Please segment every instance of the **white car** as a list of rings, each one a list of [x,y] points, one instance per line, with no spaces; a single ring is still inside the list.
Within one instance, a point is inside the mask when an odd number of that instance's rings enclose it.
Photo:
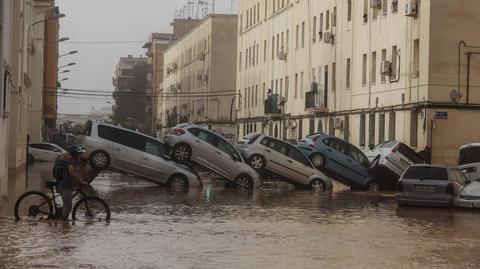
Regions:
[[[473,208],[480,208],[480,182],[478,181],[474,181],[467,185],[459,192],[458,196],[454,198],[454,202],[453,202],[456,207]]]
[[[471,143],[473,144],[468,144],[461,147],[459,151],[459,168],[465,175],[468,180],[472,182],[480,179],[480,143]]]
[[[82,145],[86,151],[85,155],[89,160],[91,166],[99,170],[104,169],[108,169],[122,173],[132,175],[153,183],[170,186],[176,188],[202,187],[202,183],[197,173],[192,169],[184,165],[176,163],[167,155],[164,143],[152,137],[124,128],[118,126],[96,121],[87,121],[80,135],[77,136],[76,144]]]
[[[404,173],[407,168],[415,164],[421,164],[425,162],[414,150],[402,143],[398,141],[388,141],[378,145],[374,148],[366,152],[367,157],[371,163],[378,163],[379,167],[384,167],[395,174],[398,178]]]
[[[41,161],[54,162],[57,157],[62,154],[66,152],[64,149],[57,145],[50,143],[33,143],[29,145],[28,153],[29,163],[32,163],[36,161]]]

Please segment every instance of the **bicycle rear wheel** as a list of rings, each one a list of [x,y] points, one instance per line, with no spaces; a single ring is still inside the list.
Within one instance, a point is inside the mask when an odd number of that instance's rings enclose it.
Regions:
[[[53,213],[53,208],[51,200],[47,195],[41,192],[37,191],[31,191],[23,194],[18,198],[15,204],[14,211],[15,216],[16,220],[35,220],[48,219]]]
[[[111,213],[110,214],[110,209],[107,203],[103,200],[97,197],[85,197],[76,203],[73,209],[72,214],[72,219],[75,221],[81,221],[93,223],[94,222],[109,222]]]

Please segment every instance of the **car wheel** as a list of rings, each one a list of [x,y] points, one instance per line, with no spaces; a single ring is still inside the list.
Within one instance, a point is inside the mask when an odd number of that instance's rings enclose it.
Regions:
[[[108,168],[110,165],[111,159],[108,153],[102,150],[100,150],[93,152],[89,157],[89,162],[92,167],[96,169],[101,170]]]
[[[265,166],[265,160],[262,156],[258,155],[254,155],[249,159],[249,163],[252,168],[256,170],[262,170]]]
[[[310,159],[314,166],[318,169],[320,169],[324,167],[325,163],[325,157],[323,155],[319,154],[314,154],[310,156]]]
[[[371,192],[379,192],[381,190],[381,186],[379,182],[375,181],[372,181],[368,183],[367,188],[368,186],[368,191]]]
[[[326,192],[326,185],[324,181],[320,179],[314,179],[310,184],[310,188],[315,191]]]
[[[187,178],[183,175],[179,174],[175,174],[177,175],[174,175],[169,179],[168,184],[173,190],[187,190],[188,188],[189,183]]]
[[[183,144],[178,144],[173,147],[172,154],[172,159],[177,162],[184,162],[190,160],[192,153],[192,151],[191,148],[186,144],[181,143]]]
[[[246,175],[241,175],[237,177],[234,182],[235,182],[235,187],[240,190],[252,189],[254,184],[253,185],[253,180],[250,176]]]
[[[35,161],[35,157],[34,159],[33,155],[29,154],[27,156],[27,164],[30,166],[34,165]]]

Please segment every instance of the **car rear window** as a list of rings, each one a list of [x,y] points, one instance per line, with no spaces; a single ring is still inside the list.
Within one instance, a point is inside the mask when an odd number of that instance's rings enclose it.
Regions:
[[[421,180],[428,179],[435,180],[448,181],[448,173],[446,168],[434,167],[416,167],[415,166],[408,168],[408,169],[403,177],[403,178],[414,179],[423,179]]]
[[[474,163],[480,163],[480,147],[469,147],[461,150],[459,156],[459,165],[462,165]]]
[[[414,150],[402,143],[401,142],[398,151],[403,155],[409,159],[414,163],[416,164],[420,164],[425,162],[423,158],[417,153]]]

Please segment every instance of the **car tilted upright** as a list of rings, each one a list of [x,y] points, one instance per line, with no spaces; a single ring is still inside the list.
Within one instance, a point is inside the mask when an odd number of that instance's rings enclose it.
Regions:
[[[152,137],[118,126],[101,122],[97,122],[87,121],[81,133],[77,138],[76,143],[82,145],[86,151],[85,155],[89,160],[91,166],[97,169],[109,169],[123,173],[129,174],[157,184],[165,184],[177,188],[200,187],[202,183],[197,173],[187,166],[173,162],[166,153],[166,147],[162,142]]]
[[[283,141],[263,134],[252,133],[237,142],[237,147],[249,165],[260,173],[265,171],[290,182],[297,186],[310,188],[322,191],[329,191],[333,188],[330,179],[324,174],[316,169],[304,153],[296,147],[288,142]]]
[[[373,192],[383,190],[388,186],[383,179],[375,177],[372,172],[374,168],[363,152],[353,145],[343,140],[336,137],[321,133],[308,136],[299,142],[297,146],[300,149],[307,155],[315,167],[326,174],[331,176],[344,184],[356,189],[366,189]]]
[[[175,126],[163,139],[171,149],[170,153],[173,160],[182,163],[187,163],[192,161],[207,168],[231,182],[235,183],[236,187],[242,189],[249,189],[260,185],[261,181],[259,174],[248,165],[243,159],[241,155],[231,143],[219,135],[198,125],[187,123]]]

